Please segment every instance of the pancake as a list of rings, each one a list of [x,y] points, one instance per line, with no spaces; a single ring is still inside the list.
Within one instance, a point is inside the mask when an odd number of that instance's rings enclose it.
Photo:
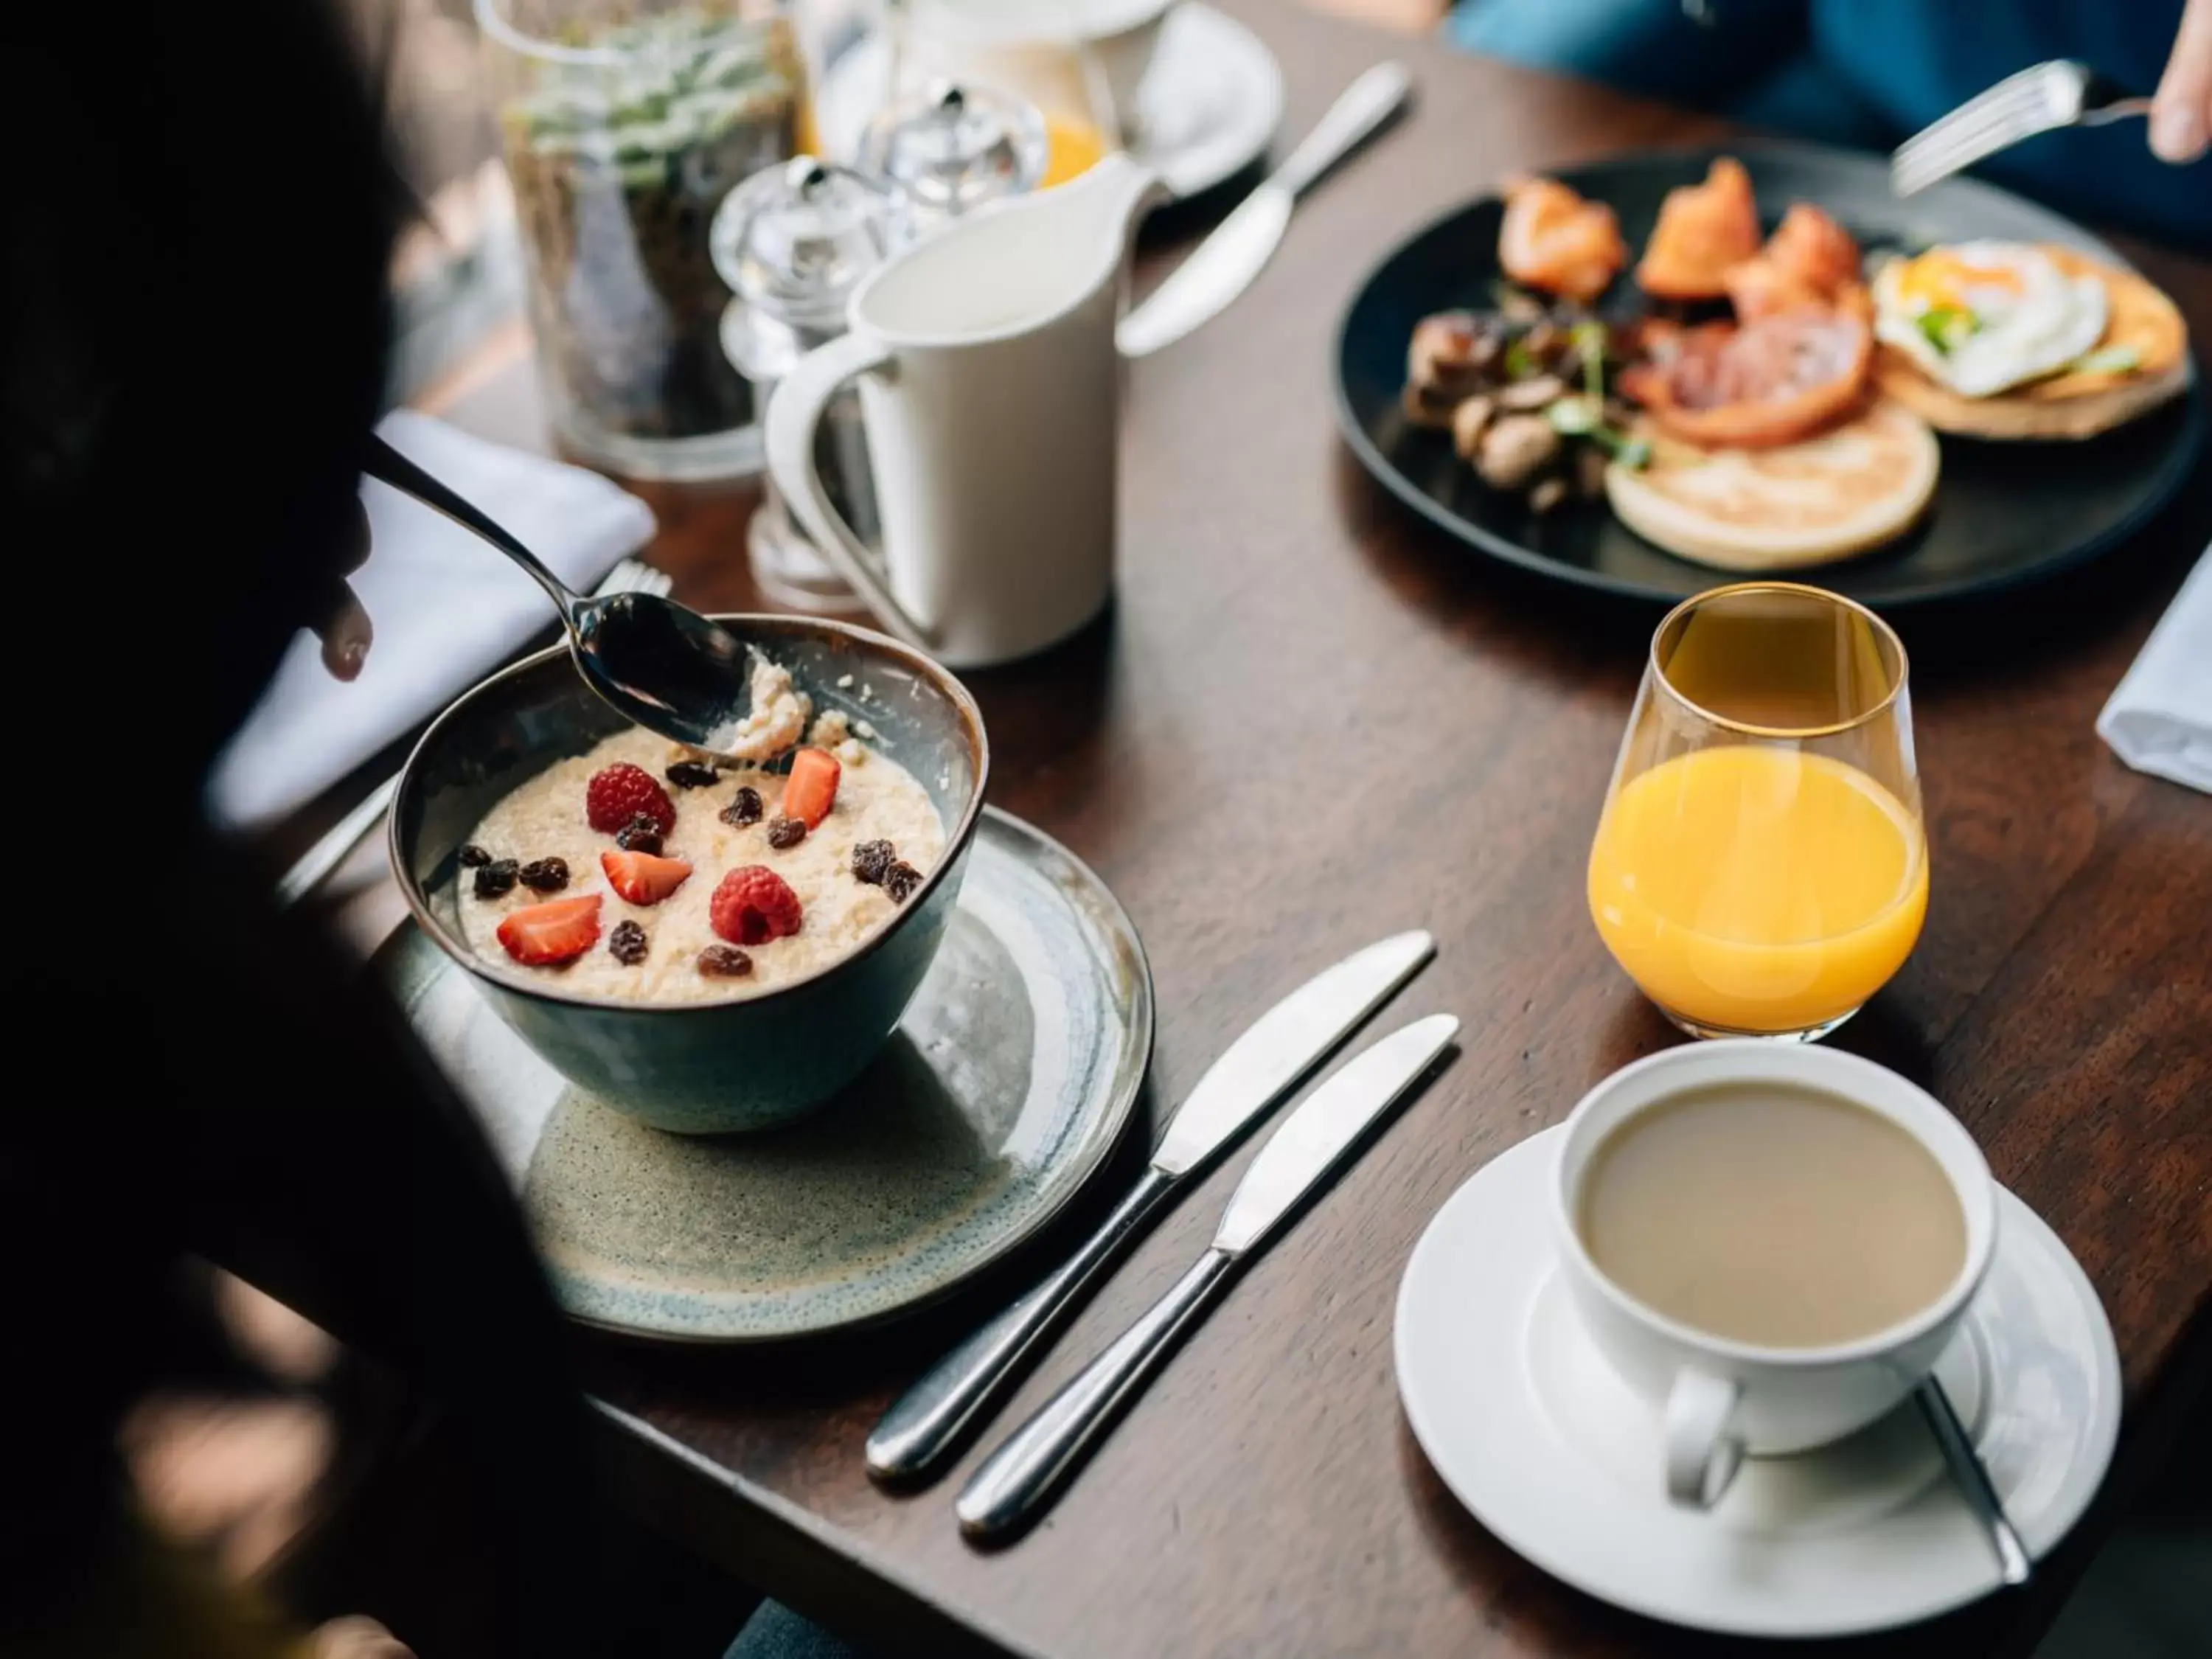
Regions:
[[[1917,520],[1933,493],[1940,469],[1938,444],[1926,423],[1898,403],[1882,400],[1838,428],[1800,443],[1762,450],[1701,450],[1646,428],[1654,454],[1641,471],[1611,465],[1604,476],[1608,500],[1621,521],[1661,548],[1696,562],[1734,571],[1775,571],[1832,562],[1891,541]]]
[[[2171,299],[2148,280],[2060,246],[2046,244],[2039,247],[2068,276],[2096,276],[2105,285],[2109,301],[2107,325],[2096,349],[2126,347],[2136,350],[2140,368],[2116,373],[2063,372],[1989,398],[1967,398],[1932,380],[1900,352],[1885,345],[1877,352],[1875,372],[1879,387],[1942,432],[1989,439],[2086,439],[2135,419],[2185,390],[2191,375],[2186,325]]]

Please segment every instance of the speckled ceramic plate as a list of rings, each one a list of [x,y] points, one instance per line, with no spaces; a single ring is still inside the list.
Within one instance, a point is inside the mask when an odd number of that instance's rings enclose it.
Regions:
[[[520,1193],[562,1307],[580,1322],[657,1338],[722,1344],[786,1339],[866,1324],[934,1298],[1017,1247],[1065,1206],[1103,1163],[1132,1116],[1153,1039],[1153,994],[1140,944],[1125,913],[1094,873],[1056,842],[1009,815],[986,810],[957,908],[931,972],[881,1056],[845,1097],[786,1130],[718,1139],[672,1136],[641,1125],[570,1086],[497,1019],[465,974],[410,923],[382,948],[376,965],[425,1044],[478,1112]]]

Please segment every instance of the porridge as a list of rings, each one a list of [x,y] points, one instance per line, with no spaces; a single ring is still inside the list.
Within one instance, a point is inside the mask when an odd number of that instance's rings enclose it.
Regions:
[[[925,789],[899,764],[866,745],[842,714],[826,714],[806,726],[806,699],[775,669],[781,685],[756,682],[756,702],[783,750],[805,736],[786,769],[704,763],[671,741],[637,728],[610,737],[585,755],[558,763],[508,794],[478,823],[461,853],[460,924],[468,947],[489,962],[525,969],[577,994],[659,1003],[703,1002],[752,997],[811,974],[847,955],[898,913],[944,852],[945,829]]]

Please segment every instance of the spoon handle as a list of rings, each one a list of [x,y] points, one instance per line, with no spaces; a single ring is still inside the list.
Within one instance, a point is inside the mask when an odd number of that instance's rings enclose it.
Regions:
[[[568,626],[574,629],[580,599],[510,532],[379,436],[370,434],[364,465],[365,472],[459,523],[507,555],[544,588]]]
[[[2008,1588],[2027,1584],[2032,1571],[2028,1553],[2012,1525],[1983,1463],[1940,1382],[1931,1375],[1920,1382],[1914,1395],[1955,1482],[1981,1525],[1996,1558],[2002,1581]]]

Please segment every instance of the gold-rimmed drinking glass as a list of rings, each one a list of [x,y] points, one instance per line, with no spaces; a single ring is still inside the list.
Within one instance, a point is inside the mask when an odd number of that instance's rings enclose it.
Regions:
[[[1668,1018],[1692,1035],[1814,1040],[1837,1028],[1895,974],[1919,938],[1928,896],[1927,850],[1911,726],[1905,651],[1893,629],[1868,608],[1820,588],[1783,582],[1749,582],[1716,589],[1680,605],[1658,626],[1596,833],[1588,874],[1590,912],[1608,951]]]

